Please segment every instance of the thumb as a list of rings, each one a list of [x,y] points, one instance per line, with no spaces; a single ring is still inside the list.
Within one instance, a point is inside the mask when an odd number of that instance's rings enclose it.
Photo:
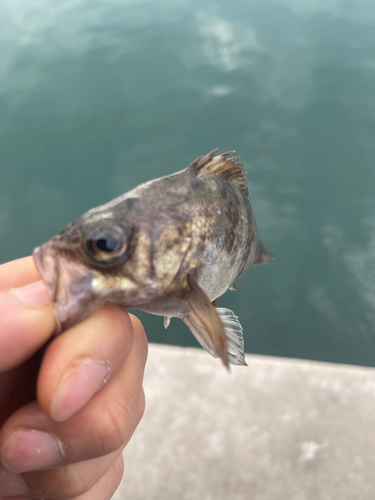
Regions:
[[[20,288],[15,288],[5,291],[0,291],[0,373],[11,369],[20,364],[33,355],[42,345],[46,343],[53,333],[55,328],[55,322],[52,307],[49,301],[47,288],[42,281],[38,281]]]

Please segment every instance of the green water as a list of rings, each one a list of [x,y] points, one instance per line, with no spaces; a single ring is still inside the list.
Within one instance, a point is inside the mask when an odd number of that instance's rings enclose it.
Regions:
[[[16,1],[0,0],[0,242],[0,263],[26,255],[88,209],[105,202],[144,181],[183,168],[200,155],[220,146],[221,153],[234,148],[247,165],[251,198],[262,240],[275,255],[274,263],[253,269],[237,282],[237,292],[228,292],[218,303],[234,310],[244,326],[246,348],[249,352],[369,365],[375,364],[375,2],[363,0],[238,0],[227,1],[190,0],[64,0]],[[166,332],[162,325],[162,318],[141,314],[150,341],[196,346],[195,340],[180,320],[174,319]]]

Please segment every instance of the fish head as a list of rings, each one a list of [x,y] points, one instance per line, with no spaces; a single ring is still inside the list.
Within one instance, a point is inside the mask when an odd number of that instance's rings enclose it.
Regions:
[[[116,294],[121,293],[122,298],[134,295],[136,287],[126,264],[131,258],[137,237],[132,217],[134,210],[134,202],[125,200],[113,207],[104,206],[93,209],[87,212],[74,222],[70,224],[59,234],[41,246],[36,248],[33,253],[34,261],[42,279],[49,289],[49,294],[54,310],[58,333],[81,321],[103,305],[107,301],[116,302]]]
[[[126,203],[122,202],[113,209],[109,210],[102,207],[91,210],[69,225],[59,234],[41,246],[36,248],[33,253],[34,261],[42,279],[49,289],[50,299],[53,305],[57,327],[55,333],[60,333],[81,321],[101,307],[106,301],[128,307],[143,309],[142,306],[158,299],[175,280],[180,270],[189,242],[189,229],[184,223],[176,224],[164,216],[164,220],[154,220],[157,215],[147,214],[135,210],[134,203]]]

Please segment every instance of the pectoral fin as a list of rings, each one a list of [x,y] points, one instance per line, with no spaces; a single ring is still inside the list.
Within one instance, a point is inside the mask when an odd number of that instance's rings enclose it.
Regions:
[[[197,318],[193,312],[190,313],[185,315],[182,318],[182,319],[201,345],[209,354],[215,358],[218,358],[218,355],[212,342],[205,328],[198,318]]]
[[[243,330],[238,318],[230,309],[224,308],[216,308],[217,311],[223,323],[226,332],[228,348],[228,359],[230,364],[237,365],[242,365],[247,366],[245,359],[244,351],[244,347]]]
[[[224,326],[215,307],[198,285],[195,280],[191,275],[188,275],[189,293],[188,302],[195,316],[196,316],[203,326],[205,331],[200,331],[200,337],[203,338],[206,345],[213,349],[222,360],[225,366],[228,368],[228,352],[227,339]]]
[[[229,364],[247,366],[245,359],[244,350],[243,330],[237,316],[230,310],[225,308],[217,308],[216,311],[217,311],[224,326],[226,334],[228,347],[228,358]],[[215,358],[219,357],[214,346],[203,325],[193,312],[181,317],[185,323],[205,350]]]

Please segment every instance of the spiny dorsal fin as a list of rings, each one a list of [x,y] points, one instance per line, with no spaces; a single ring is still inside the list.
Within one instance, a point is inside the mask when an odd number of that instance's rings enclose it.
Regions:
[[[200,157],[191,164],[187,169],[198,175],[202,174],[207,175],[216,175],[229,181],[236,185],[242,192],[249,196],[246,177],[246,172],[244,169],[245,164],[241,163],[237,164],[234,162],[240,158],[240,156],[229,158],[228,157],[236,152],[234,151],[230,151],[214,157],[214,154],[218,151],[218,147],[208,154]]]

